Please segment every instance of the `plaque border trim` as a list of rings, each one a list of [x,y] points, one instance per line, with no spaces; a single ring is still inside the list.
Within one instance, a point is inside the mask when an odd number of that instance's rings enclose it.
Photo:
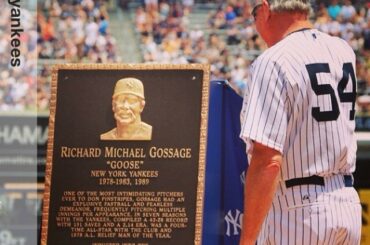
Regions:
[[[206,151],[209,101],[210,65],[206,64],[183,64],[179,65],[165,64],[57,64],[52,67],[50,108],[46,164],[45,177],[45,186],[43,200],[43,205],[41,231],[41,245],[47,245],[50,204],[51,181],[54,141],[55,119],[57,98],[58,70],[203,70],[201,109],[200,138],[198,168],[198,179],[196,199],[195,222],[195,232],[194,245],[200,245],[202,241],[203,216],[205,183]]]

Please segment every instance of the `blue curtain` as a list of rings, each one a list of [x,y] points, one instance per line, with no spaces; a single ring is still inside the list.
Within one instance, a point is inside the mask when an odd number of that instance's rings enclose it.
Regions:
[[[206,167],[205,198],[203,218],[203,234],[202,245],[237,245],[239,242],[243,209],[243,197],[245,173],[247,166],[247,157],[245,151],[245,143],[239,138],[240,128],[240,118],[239,116],[242,104],[242,98],[233,91],[225,81],[212,81],[210,87],[209,117],[208,126],[207,156]]]

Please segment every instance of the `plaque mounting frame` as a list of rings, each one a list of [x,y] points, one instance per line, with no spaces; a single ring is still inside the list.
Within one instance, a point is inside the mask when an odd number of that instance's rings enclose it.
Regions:
[[[50,205],[50,200],[52,185],[52,170],[55,128],[57,102],[58,72],[62,70],[85,70],[83,71],[96,70],[102,71],[111,70],[132,70],[136,71],[149,70],[201,70],[203,71],[201,99],[200,118],[199,152],[198,161],[198,176],[196,200],[195,221],[195,234],[194,245],[200,245],[202,237],[203,214],[205,178],[207,129],[208,121],[209,82],[210,76],[209,69],[209,65],[205,64],[168,65],[166,64],[60,64],[53,66],[52,73],[51,90],[50,109],[49,126],[45,177],[45,189],[43,201],[43,207],[41,241],[41,245],[47,245],[49,219]]]

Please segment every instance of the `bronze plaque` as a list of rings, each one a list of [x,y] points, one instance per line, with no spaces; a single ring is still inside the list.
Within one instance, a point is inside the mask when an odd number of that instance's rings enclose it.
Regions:
[[[67,64],[55,66],[52,75],[52,93],[49,126],[49,131],[41,244],[58,245],[112,245],[201,244],[203,203],[208,101],[209,65],[123,65],[115,64],[107,65]]]

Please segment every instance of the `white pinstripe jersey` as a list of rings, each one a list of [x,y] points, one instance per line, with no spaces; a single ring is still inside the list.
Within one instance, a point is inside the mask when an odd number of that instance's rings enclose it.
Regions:
[[[355,171],[355,165],[357,145],[354,133],[355,124],[354,117],[354,110],[356,95],[355,56],[351,48],[341,39],[333,37],[314,29],[307,29],[292,33],[268,49],[253,62],[245,94],[243,107],[241,113],[241,138],[247,142],[247,151],[250,152],[253,140],[283,153],[282,171],[281,172],[283,180],[314,175],[326,176],[340,173],[347,174]]]

